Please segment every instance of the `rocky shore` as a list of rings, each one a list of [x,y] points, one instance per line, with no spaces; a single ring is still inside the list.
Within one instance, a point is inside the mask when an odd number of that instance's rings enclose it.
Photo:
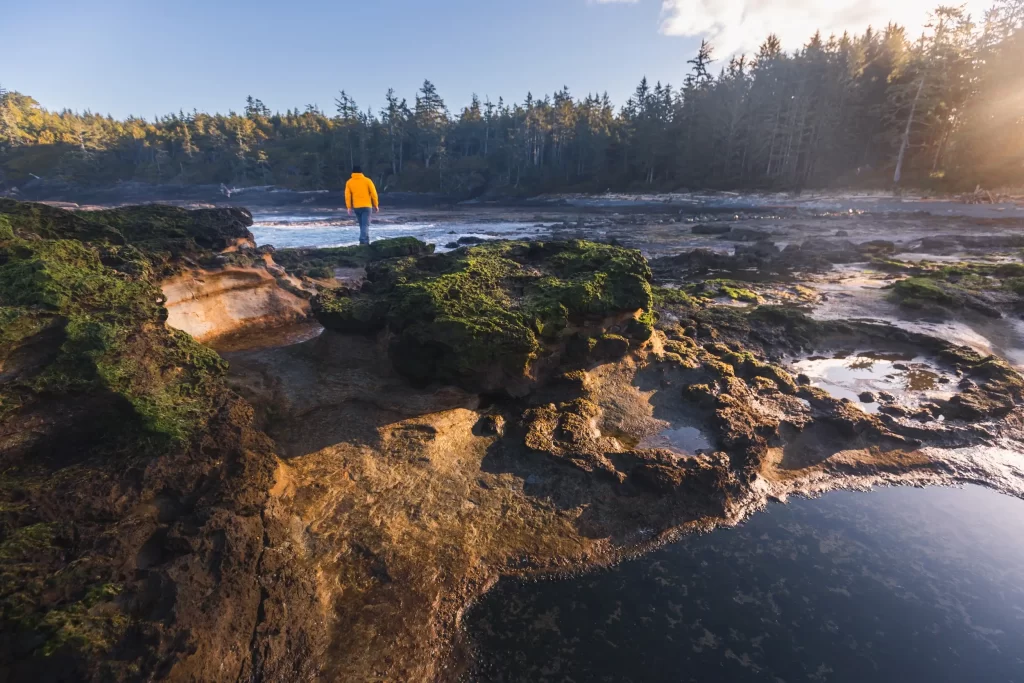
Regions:
[[[893,259],[892,243],[778,245],[754,234],[732,253],[690,252],[649,262],[636,250],[579,239],[472,243],[443,254],[411,238],[376,242],[370,247],[283,251],[255,247],[245,210],[142,207],[82,213],[0,199],[0,666],[15,680],[457,681],[467,659],[459,627],[464,609],[504,575],[575,572],[649,549],[687,532],[736,523],[774,498],[876,484],[978,483],[1023,496],[1024,380],[1004,360],[934,337],[875,322],[813,320],[802,307],[814,296],[789,282],[793,271],[826,271],[849,258],[874,261],[906,275],[891,291],[900,306],[1016,306],[1018,264],[951,270]],[[935,367],[942,388],[923,398],[870,396],[875,412],[831,394],[795,369],[794,359],[865,351],[914,355]],[[220,355],[203,343],[314,319],[324,333],[301,343],[283,346],[235,345]],[[673,436],[683,429],[699,435],[688,443]]]

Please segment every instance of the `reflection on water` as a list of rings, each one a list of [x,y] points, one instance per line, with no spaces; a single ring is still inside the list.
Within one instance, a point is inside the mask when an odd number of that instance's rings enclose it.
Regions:
[[[836,398],[847,398],[871,413],[877,412],[880,406],[878,399],[880,394],[892,394],[904,405],[914,405],[925,399],[948,398],[952,393],[943,389],[953,386],[954,376],[941,370],[923,359],[906,354],[878,352],[859,352],[855,354],[835,354],[831,356],[813,356],[793,363],[794,372],[808,376],[813,386],[820,387]],[[865,393],[872,394],[872,400],[863,400]]]
[[[818,500],[797,499],[787,505],[776,504],[739,527],[686,538],[649,556],[579,578],[535,583],[502,582],[467,615],[466,627],[477,649],[476,667],[466,681],[611,681],[628,683],[672,681],[890,683],[965,681],[1008,682],[1024,678],[1024,502],[977,487],[962,489],[885,489],[869,493],[834,492]]]
[[[284,347],[301,343],[317,337],[322,333],[324,328],[317,321],[307,321],[299,323],[270,328],[256,328],[248,330],[242,330],[233,334],[221,337],[208,344],[220,353],[229,353],[260,349]]]
[[[807,283],[824,296],[812,313],[813,317],[824,320],[860,319],[881,321],[909,331],[942,338],[952,343],[966,345],[986,354],[995,354],[1005,359],[1019,370],[1024,370],[1024,321],[1012,316],[994,319],[974,311],[959,311],[954,319],[935,319],[903,309],[887,299],[889,291],[883,287],[892,283],[881,275],[869,275],[858,266],[838,266],[834,269],[841,273],[841,277]]]
[[[664,449],[688,456],[697,455],[699,451],[711,449],[710,439],[698,428],[689,426],[675,426],[667,429],[655,435],[645,438],[636,447],[640,449]]]

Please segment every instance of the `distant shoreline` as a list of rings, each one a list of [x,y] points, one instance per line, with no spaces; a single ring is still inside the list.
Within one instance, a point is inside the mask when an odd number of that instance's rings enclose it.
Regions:
[[[974,195],[945,195],[910,189],[900,196],[885,190],[837,190],[809,192],[739,192],[710,190],[670,192],[555,193],[528,197],[497,196],[465,200],[433,193],[385,192],[381,194],[385,205],[398,208],[517,207],[557,207],[584,210],[692,211],[753,210],[804,210],[818,212],[847,211],[871,213],[922,213],[980,218],[1024,218],[1024,190],[979,195],[979,204],[972,201]],[[27,201],[36,201],[70,209],[120,206],[132,204],[164,203],[191,208],[206,206],[242,206],[267,209],[306,206],[310,208],[344,208],[344,193],[339,190],[300,191],[271,186],[232,188],[216,185],[159,185],[128,183],[92,188],[42,182],[32,186],[0,195]]]

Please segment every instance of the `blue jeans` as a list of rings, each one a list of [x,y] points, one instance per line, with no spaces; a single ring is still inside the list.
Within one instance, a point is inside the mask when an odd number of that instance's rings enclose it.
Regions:
[[[367,245],[370,243],[369,234],[369,229],[371,208],[358,208],[354,209],[360,228],[360,236],[359,241],[361,245]]]

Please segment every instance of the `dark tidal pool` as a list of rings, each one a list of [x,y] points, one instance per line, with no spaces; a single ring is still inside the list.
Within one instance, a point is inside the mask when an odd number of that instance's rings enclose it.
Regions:
[[[963,489],[883,489],[868,493],[835,492],[817,500],[795,499],[786,505],[776,504],[736,528],[690,537],[640,559],[575,579],[533,582],[503,581],[466,615],[465,626],[475,649],[475,662],[467,681],[680,681],[860,682],[1024,681],[1024,502],[976,486]]]

